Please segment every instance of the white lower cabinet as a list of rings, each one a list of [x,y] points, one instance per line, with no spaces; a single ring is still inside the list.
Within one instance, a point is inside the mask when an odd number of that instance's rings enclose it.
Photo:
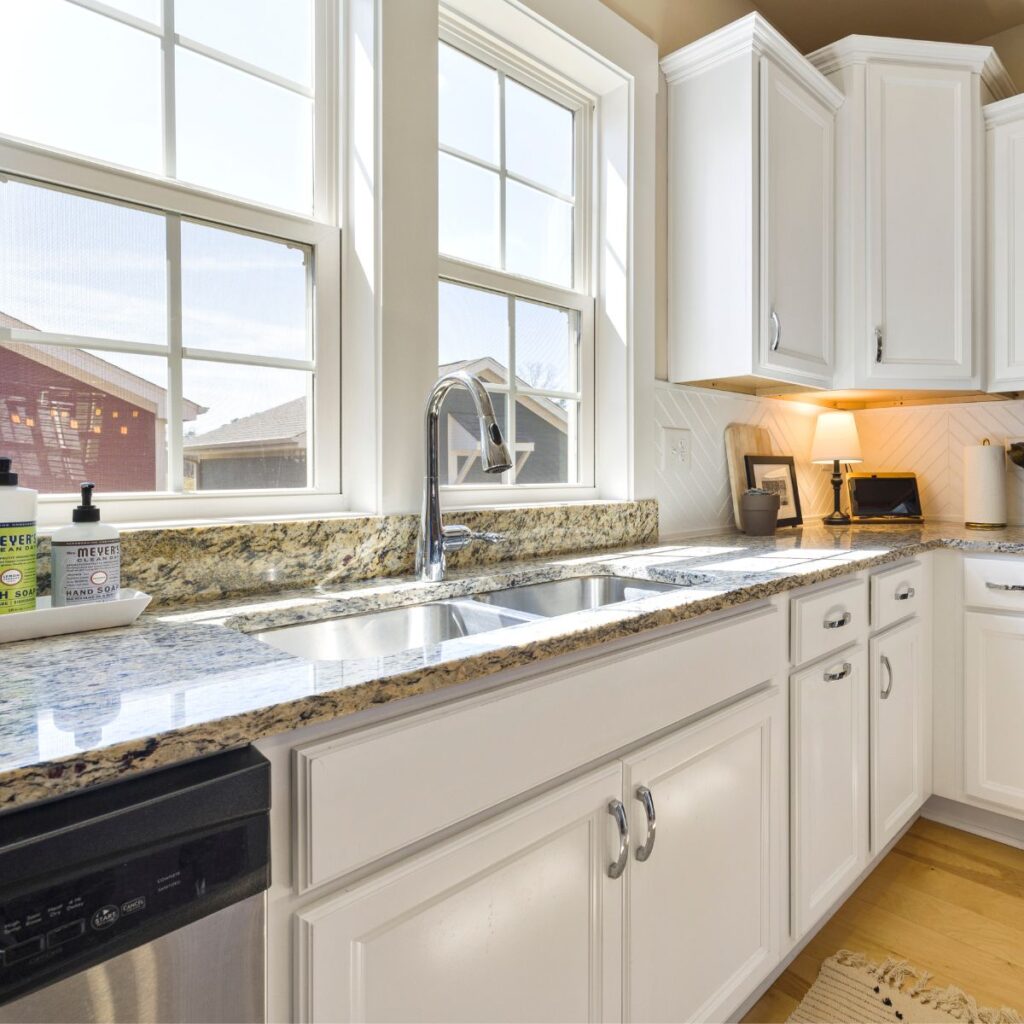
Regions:
[[[987,613],[968,612],[965,616],[964,688],[964,788],[967,795],[1017,812],[1024,811],[1024,753],[1022,749],[1022,725],[1024,715],[1024,617]]]
[[[870,641],[871,823],[871,851],[876,854],[899,832],[927,797],[927,765],[925,679],[928,663],[924,642],[925,630],[921,620],[914,618],[881,634]]]
[[[785,758],[783,698],[777,690],[676,734],[629,757],[625,762],[634,836],[627,905],[626,1018],[633,1021],[717,1021],[731,1013],[768,973],[779,957],[779,897],[783,881],[779,838],[784,828]],[[652,834],[639,787],[646,787],[657,826]]]
[[[618,762],[470,830],[456,838],[308,908],[298,915],[298,1019],[322,1022],[377,1021],[597,1021],[621,1019],[623,878],[609,878],[609,863],[617,848],[617,832],[607,806],[622,793],[622,765]]]
[[[297,914],[296,1015],[302,1021],[714,1021],[732,1012],[778,962],[785,788],[784,697],[775,687],[613,762],[305,908]],[[655,824],[637,797],[638,786],[648,787]]]
[[[868,658],[862,645],[858,645],[794,674],[790,684],[790,716],[792,904],[792,932],[795,940],[804,935],[858,877],[868,860]]]

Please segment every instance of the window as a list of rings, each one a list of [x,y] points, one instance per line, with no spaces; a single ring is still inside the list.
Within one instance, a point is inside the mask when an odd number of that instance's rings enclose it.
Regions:
[[[217,0],[6,0],[0,11],[0,203],[0,449],[15,458],[22,482],[46,495],[72,495],[82,480],[93,480],[100,490],[126,496],[179,495],[183,500],[303,491],[337,495],[340,490],[338,332],[340,289],[337,190],[326,171],[337,142],[327,99],[337,80],[335,51],[320,38],[336,31],[334,0]]]
[[[484,379],[514,455],[513,468],[500,479],[505,485],[590,486],[593,482],[593,303],[588,245],[589,124],[593,106],[590,98],[551,81],[491,39],[468,35],[464,25],[448,24],[439,45],[439,238],[441,277],[439,285],[439,371],[464,368]],[[449,395],[441,414],[442,482],[451,485],[492,485],[498,481],[482,472],[476,421],[469,398],[457,390]]]
[[[313,0],[215,0],[123,0],[115,4],[78,0],[6,0],[0,7],[0,95],[4,95],[0,132],[63,151],[189,183],[259,203],[310,215],[314,206],[313,85]]]

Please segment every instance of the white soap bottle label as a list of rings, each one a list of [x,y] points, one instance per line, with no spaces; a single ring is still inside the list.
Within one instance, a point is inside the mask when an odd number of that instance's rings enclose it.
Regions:
[[[58,605],[68,605],[117,600],[120,589],[120,541],[116,539],[88,541],[53,541],[51,550],[54,603]]]

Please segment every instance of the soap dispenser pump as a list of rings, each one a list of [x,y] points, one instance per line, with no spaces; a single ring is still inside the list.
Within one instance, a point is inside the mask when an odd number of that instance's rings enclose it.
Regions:
[[[52,582],[52,604],[56,607],[78,604],[116,600],[120,592],[120,536],[117,530],[100,522],[100,510],[93,502],[94,484],[88,482],[81,485],[82,502],[72,512],[72,524],[54,532],[51,542]]]

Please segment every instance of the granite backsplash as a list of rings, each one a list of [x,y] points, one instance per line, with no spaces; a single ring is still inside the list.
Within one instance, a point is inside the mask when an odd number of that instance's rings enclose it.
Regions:
[[[154,606],[169,606],[311,586],[328,585],[412,573],[419,517],[409,514],[375,516],[350,515],[318,519],[127,529],[122,532],[122,585],[152,594]],[[477,542],[449,557],[449,566],[458,568],[653,542],[658,539],[658,506],[654,498],[635,501],[606,501],[493,508],[453,512],[449,518],[475,530],[502,534],[497,543]],[[39,594],[49,593],[50,575],[49,537],[39,537]]]

